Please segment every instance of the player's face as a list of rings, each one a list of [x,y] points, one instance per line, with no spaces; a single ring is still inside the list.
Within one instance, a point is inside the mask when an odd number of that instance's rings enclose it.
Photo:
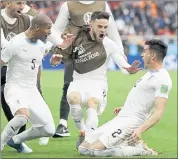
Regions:
[[[8,7],[10,11],[10,15],[14,18],[19,18],[21,16],[22,12],[23,8],[24,9],[26,2],[27,1],[18,1],[14,2],[10,2],[8,5]]]
[[[45,43],[46,43],[47,39],[47,38],[51,33],[52,22],[49,22],[49,23],[43,26],[39,27],[38,34],[37,32],[38,39],[39,39]]]
[[[109,22],[107,19],[96,19],[95,21],[91,21],[90,25],[91,29],[91,34],[93,34],[93,36],[97,42],[102,42],[102,41],[106,35],[107,34],[107,30]]]
[[[145,45],[142,53],[141,56],[144,62],[145,68],[149,68],[149,67],[152,62],[152,58],[154,54],[151,52],[149,45]]]

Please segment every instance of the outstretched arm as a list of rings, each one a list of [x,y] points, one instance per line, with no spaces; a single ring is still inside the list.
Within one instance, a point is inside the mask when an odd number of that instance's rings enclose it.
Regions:
[[[124,57],[120,54],[116,52],[117,53],[114,53],[111,55],[113,59],[119,67],[124,74],[134,74],[141,70],[141,68],[139,68],[140,64],[141,64],[139,60],[138,62],[137,60],[132,63],[132,65],[128,64]],[[119,48],[115,49],[118,50],[118,49]]]
[[[67,2],[64,2],[61,7],[60,10],[60,11],[57,17],[54,25],[55,25],[57,29],[59,29],[60,32],[63,32],[69,21],[68,18],[69,18],[69,14]]]

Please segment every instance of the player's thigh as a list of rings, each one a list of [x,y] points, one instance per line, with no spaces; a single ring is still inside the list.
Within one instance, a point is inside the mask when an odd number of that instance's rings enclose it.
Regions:
[[[27,108],[28,110],[28,104],[29,106],[28,99],[28,95],[27,92],[29,91],[17,85],[13,84],[6,84],[4,90],[4,95],[6,102],[9,106],[13,115],[17,112],[16,111],[22,108]]]
[[[102,84],[98,83],[98,84],[94,82],[90,84],[92,85],[87,89],[87,93],[85,94],[85,98],[82,100],[86,101],[91,98],[94,98],[98,100],[99,102],[99,104],[97,108],[97,114],[100,115],[102,114],[105,109],[105,108],[107,104],[107,93],[108,89],[106,84],[104,83],[100,83]]]
[[[68,89],[67,92],[67,98],[73,93],[75,93],[73,92],[79,93],[80,97],[80,99],[81,101],[79,102],[83,103],[83,97],[85,93],[83,88],[82,90],[82,84],[84,84],[79,81],[72,81],[72,83],[71,81]]]
[[[31,98],[33,99],[29,102],[30,104],[29,103],[30,118],[30,122],[31,122],[33,126],[38,127],[43,126],[49,124],[54,124],[53,118],[50,110],[48,106],[37,89],[29,91],[29,96],[33,97]]]
[[[106,148],[110,148],[114,146],[123,144],[128,137],[132,132],[133,131],[132,126],[132,121],[130,120],[126,120],[125,118],[123,119],[115,117],[113,120],[103,127],[103,130],[105,130],[103,135],[99,137],[99,140],[104,144]]]
[[[113,119],[109,121],[106,123],[105,123],[96,129],[94,129],[96,130],[92,132],[88,134],[87,133],[85,140],[90,143],[93,143],[106,133],[110,131],[109,129],[115,125],[116,121],[114,120],[116,120],[114,117]]]

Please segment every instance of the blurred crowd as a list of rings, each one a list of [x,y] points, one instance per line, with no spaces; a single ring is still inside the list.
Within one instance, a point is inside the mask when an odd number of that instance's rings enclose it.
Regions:
[[[114,17],[116,21],[116,24],[120,34],[123,35],[176,35],[177,31],[177,2],[173,1],[149,1],[144,0],[140,1],[112,1],[108,2],[111,8]],[[40,9],[40,11],[47,14],[51,17],[54,22],[59,11],[60,7],[63,2],[64,1],[45,1],[27,2],[33,4],[34,7]]]
[[[113,2],[109,2],[110,5],[119,31],[121,35],[129,35],[133,34],[140,35],[169,35],[176,34],[177,24],[177,2],[173,1],[151,1],[141,0],[143,1],[138,1],[130,2],[132,1]]]
[[[177,25],[178,27],[177,20],[178,11],[177,8],[177,4],[178,2],[174,1],[165,1],[161,0],[153,1],[142,0],[138,1],[134,1],[130,0],[131,1],[108,1],[115,20],[117,27],[122,39],[126,54],[134,54],[142,51],[145,39],[149,39],[156,36],[166,39],[162,39],[168,44],[173,44],[177,46]],[[42,13],[46,14],[55,22],[57,16],[59,12],[60,8],[64,1],[57,0],[49,1],[27,1],[27,4],[37,9]]]

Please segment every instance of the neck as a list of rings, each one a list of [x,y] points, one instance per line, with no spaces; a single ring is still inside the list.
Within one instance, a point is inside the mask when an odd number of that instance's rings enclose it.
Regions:
[[[89,34],[90,34],[92,40],[96,40],[91,30],[90,30]]]
[[[8,17],[10,18],[14,18],[11,14],[9,9],[7,8],[5,8],[5,12]]]
[[[164,68],[163,63],[162,62],[158,62],[153,64],[152,64],[149,69],[152,70],[159,70],[163,68]]]
[[[36,43],[38,39],[37,38],[35,35],[33,30],[31,29],[27,29],[29,30],[25,31],[25,34],[28,40],[32,43]]]

